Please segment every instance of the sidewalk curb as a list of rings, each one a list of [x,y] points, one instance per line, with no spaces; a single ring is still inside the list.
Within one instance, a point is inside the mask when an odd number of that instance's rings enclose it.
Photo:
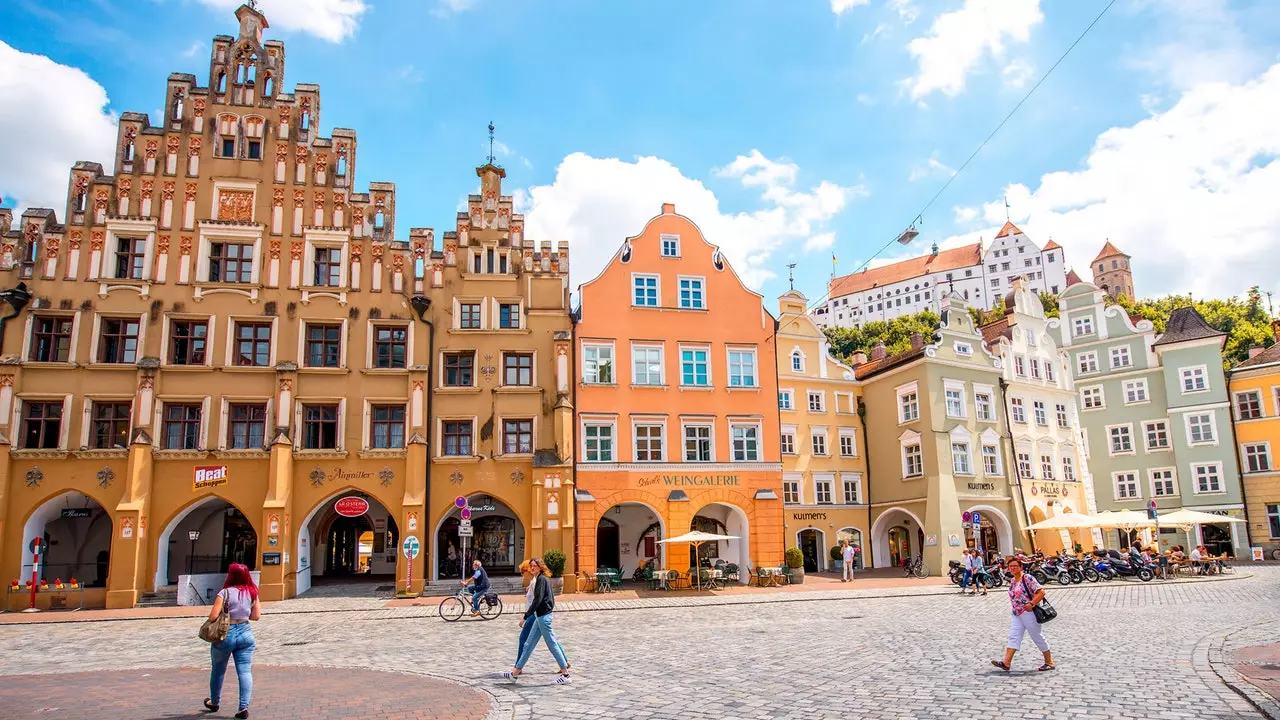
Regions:
[[[1206,649],[1208,666],[1219,680],[1270,720],[1280,720],[1280,702],[1255,686],[1236,671],[1226,659],[1227,652],[1225,646],[1230,637],[1253,626],[1245,626],[1211,639]]]

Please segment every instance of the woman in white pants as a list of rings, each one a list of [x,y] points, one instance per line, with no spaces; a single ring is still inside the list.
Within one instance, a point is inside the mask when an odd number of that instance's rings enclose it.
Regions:
[[[1049,645],[1044,637],[1041,624],[1035,618],[1034,607],[1045,599],[1045,591],[1033,577],[1024,573],[1021,561],[1016,556],[1008,558],[1007,569],[1013,575],[1010,581],[1009,596],[1012,607],[1011,624],[1004,659],[991,661],[992,665],[1005,671],[1009,671],[1016,652],[1020,649],[1023,635],[1028,633],[1037,647],[1043,654],[1043,663],[1037,670],[1042,671],[1050,671],[1056,669],[1051,654]]]

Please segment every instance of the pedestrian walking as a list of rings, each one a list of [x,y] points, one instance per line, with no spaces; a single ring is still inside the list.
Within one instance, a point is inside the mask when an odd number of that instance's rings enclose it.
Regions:
[[[961,561],[963,570],[960,585],[959,593],[962,595],[966,594],[968,583],[973,577],[973,559],[976,551],[971,548],[966,548],[963,552]]]
[[[261,610],[257,587],[246,564],[233,563],[229,567],[224,585],[217,595],[208,619],[216,622],[225,607],[230,623],[226,636],[222,641],[211,644],[210,696],[204,700],[204,707],[211,712],[218,712],[228,660],[234,659],[239,691],[239,706],[235,718],[248,718],[252,689],[252,661],[256,643],[249,622],[259,620]]]
[[[527,560],[520,565],[520,570],[525,588],[525,605],[526,611],[533,604],[536,587],[534,572],[531,561]],[[518,662],[524,646],[533,627],[533,623],[528,623],[521,621],[516,654],[516,662]]]
[[[1041,624],[1037,621],[1034,611],[1035,606],[1045,599],[1045,591],[1032,576],[1023,572],[1022,560],[1012,555],[1007,561],[1007,569],[1011,574],[1009,596],[1012,607],[1011,622],[1007,644],[1003,661],[991,659],[991,664],[1008,672],[1016,652],[1020,649],[1023,635],[1028,633],[1035,644],[1043,653],[1043,663],[1037,670],[1042,671],[1056,670],[1051,654],[1049,645],[1044,637]]]
[[[504,678],[513,681],[518,679],[537,645],[540,639],[544,641],[559,667],[559,673],[555,684],[568,684],[570,680],[570,666],[561,645],[552,628],[552,616],[554,609],[554,594],[549,577],[549,571],[541,559],[535,557],[528,561],[533,577],[531,583],[531,591],[524,616],[521,620],[521,628],[530,627],[529,633],[523,644],[522,649],[512,669],[501,674]]]
[[[855,551],[851,543],[847,541],[842,541],[843,573],[842,582],[851,582],[853,579]]]
[[[987,595],[986,577],[986,573],[981,551],[975,548],[971,551],[972,571],[972,577],[975,587],[974,593],[977,594],[979,590],[981,595]]]

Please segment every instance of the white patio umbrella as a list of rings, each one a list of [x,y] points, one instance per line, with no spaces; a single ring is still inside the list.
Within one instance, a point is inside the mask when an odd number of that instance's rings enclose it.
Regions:
[[[1082,513],[1063,513],[1028,526],[1027,529],[1032,531],[1045,530],[1068,530],[1085,529],[1097,527],[1095,517]]]
[[[1130,510],[1123,510],[1119,511],[1103,511],[1092,517],[1093,527],[1104,528],[1115,528],[1129,530],[1136,528],[1155,527],[1157,522],[1148,518],[1145,512]]]
[[[1243,519],[1186,509],[1180,509],[1160,516],[1159,521],[1161,525],[1174,525],[1182,527],[1189,527],[1198,524],[1239,523],[1246,523]]]
[[[701,531],[691,531],[679,536],[657,541],[661,544],[682,543],[693,544],[695,551],[695,557],[697,557],[697,550],[700,545],[707,542],[712,542],[726,540],[738,539],[738,536],[732,536],[709,533]],[[698,588],[700,591],[700,568],[695,567],[698,579]]]

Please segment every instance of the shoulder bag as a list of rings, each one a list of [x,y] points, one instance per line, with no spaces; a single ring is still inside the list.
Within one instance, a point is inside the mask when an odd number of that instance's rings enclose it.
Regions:
[[[228,602],[229,598],[224,598],[223,608],[216,619],[206,619],[202,624],[198,634],[201,639],[211,643],[215,643],[222,642],[226,637],[229,631],[230,620],[228,609]]]
[[[1046,596],[1040,602],[1033,606],[1032,611],[1035,618],[1038,623],[1043,624],[1051,621],[1057,617],[1058,613],[1056,609],[1048,600],[1046,591]],[[1022,584],[1029,601],[1034,594],[1030,592],[1024,577]]]

